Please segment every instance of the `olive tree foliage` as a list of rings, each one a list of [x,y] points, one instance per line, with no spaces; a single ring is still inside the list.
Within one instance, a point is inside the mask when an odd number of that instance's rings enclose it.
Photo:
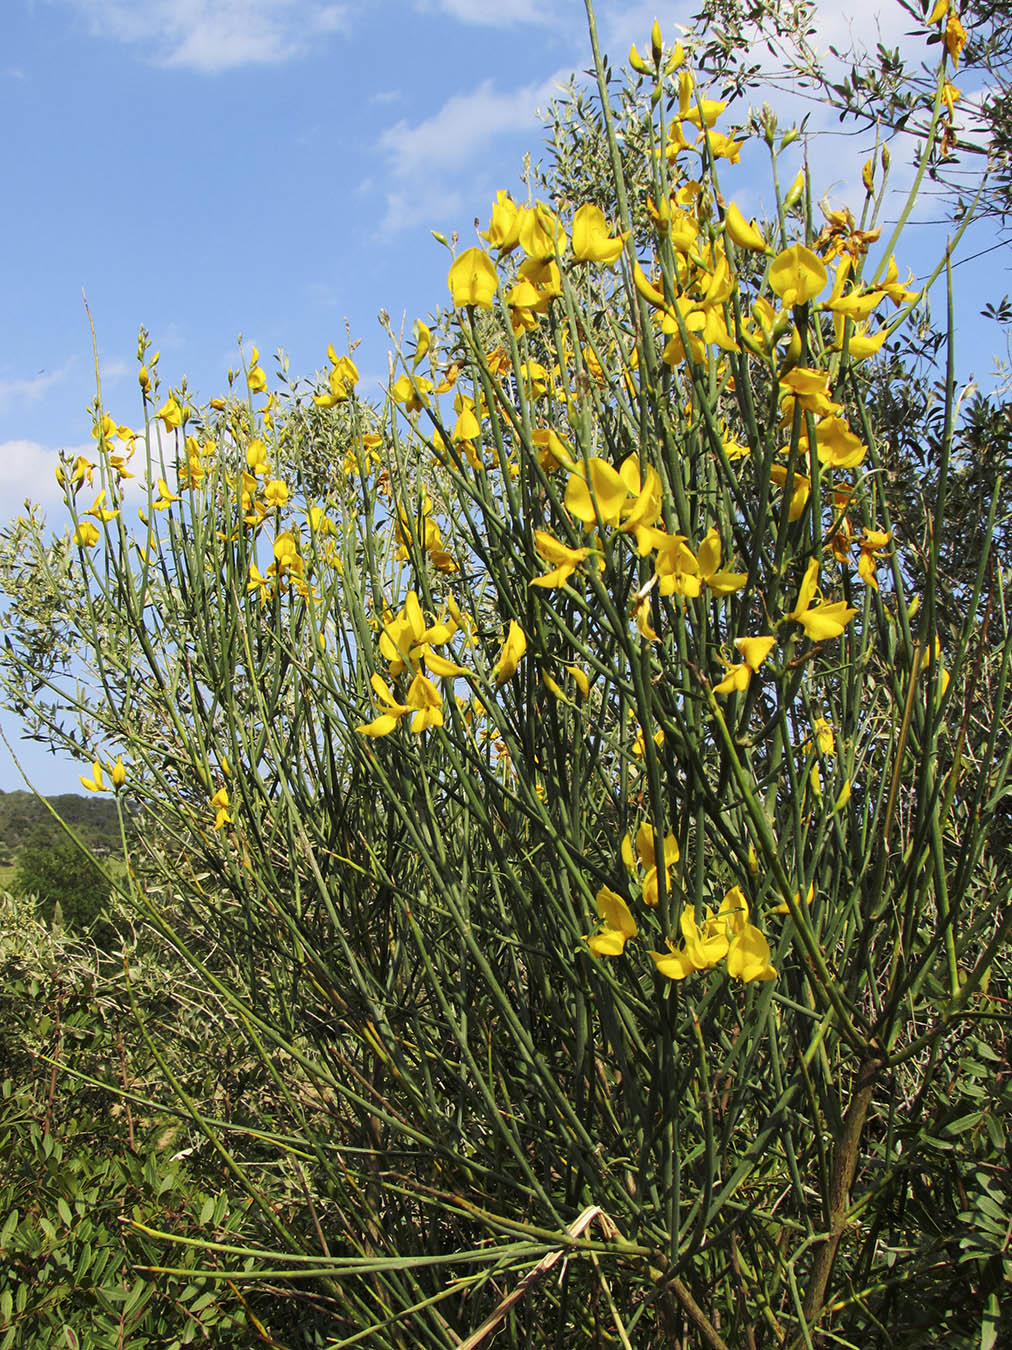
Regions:
[[[758,88],[788,90],[835,110],[850,134],[863,128],[877,134],[906,160],[929,136],[938,87],[937,68],[925,59],[919,43],[912,57],[910,46],[881,40],[878,14],[856,16],[848,26],[848,41],[829,41],[824,35],[827,9],[813,0],[704,0],[692,24],[698,59],[720,83],[726,96],[741,97]],[[1007,0],[967,0],[937,18],[933,44],[940,45],[949,15],[957,15],[967,37],[949,81],[959,86],[954,106],[944,109],[942,134],[931,148],[928,176],[955,220],[971,209],[1004,224],[1012,207],[1012,16]],[[908,32],[912,37],[937,10],[932,0],[889,0],[889,14],[903,13],[909,21]]]

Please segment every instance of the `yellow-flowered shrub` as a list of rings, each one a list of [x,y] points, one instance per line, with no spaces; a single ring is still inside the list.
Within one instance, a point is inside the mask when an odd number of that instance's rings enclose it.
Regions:
[[[1008,916],[964,902],[981,878],[955,834],[1002,787],[952,745],[973,632],[938,633],[931,567],[923,570],[891,509],[868,371],[921,294],[899,280],[900,238],[878,251],[881,195],[817,218],[806,208],[828,185],[802,173],[759,223],[733,197],[749,133],[654,28],[649,59],[633,54],[648,97],[606,107],[586,200],[566,192],[560,141],[557,191],[523,206],[500,190],[485,229],[449,261],[447,309],[415,325],[379,407],[368,400],[351,353],[337,354],[308,395],[269,374],[254,349],[233,391],[198,410],[182,387],[164,394],[145,338],[138,353],[148,479],[140,533],[128,516],[113,414],[98,407],[95,458],[62,466],[71,533],[53,550],[34,534],[39,573],[71,575],[82,596],[76,640],[94,682],[82,738],[97,792],[113,746],[112,787],[148,821],[149,866],[172,887],[172,903],[137,886],[137,910],[176,941],[277,1093],[272,1127],[233,1143],[223,1123],[191,1113],[216,1148],[258,1155],[251,1203],[285,1175],[285,1202],[263,1204],[276,1249],[305,1260],[332,1306],[336,1333],[400,1345],[383,1330],[415,1317],[412,1343],[458,1344],[518,1288],[513,1337],[557,1344],[803,1344],[835,1322],[860,1338],[875,1260],[857,1232],[859,1169],[874,1157],[882,1179],[900,1162],[888,1135],[914,1055],[932,1056],[982,983]],[[949,21],[944,61],[957,59],[961,39]],[[83,483],[100,493],[88,512],[76,505]],[[534,1281],[564,1254],[563,1280]],[[882,1180],[860,1181],[872,1213]],[[774,169],[788,147],[769,137]]]

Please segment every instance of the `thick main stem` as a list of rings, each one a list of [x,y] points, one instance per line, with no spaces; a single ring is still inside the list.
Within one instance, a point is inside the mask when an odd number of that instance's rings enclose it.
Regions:
[[[829,1279],[843,1232],[850,1203],[850,1193],[858,1163],[862,1133],[879,1074],[883,1066],[882,1059],[874,1058],[862,1064],[855,1081],[853,1094],[844,1119],[842,1132],[835,1152],[829,1198],[829,1236],[818,1245],[803,1307],[805,1317],[810,1326],[822,1311]]]

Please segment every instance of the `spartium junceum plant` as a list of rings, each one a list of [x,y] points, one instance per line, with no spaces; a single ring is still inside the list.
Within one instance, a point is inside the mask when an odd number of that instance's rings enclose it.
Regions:
[[[97,402],[94,455],[64,465],[69,534],[50,544],[24,520],[14,650],[44,648],[38,734],[61,724],[61,669],[72,677],[87,781],[141,813],[148,845],[132,901],[187,956],[214,1006],[230,1007],[276,1107],[272,1119],[218,1121],[172,1076],[192,1120],[263,1224],[258,1250],[195,1233],[213,1277],[313,1290],[332,1345],[756,1346],[925,1344],[925,1317],[975,1346],[994,1320],[1004,1259],[966,1219],[981,1186],[1000,1207],[1008,1175],[984,1169],[965,1185],[951,1159],[955,1138],[972,1153],[1001,1115],[993,1032],[1011,912],[985,841],[1009,772],[1005,707],[1010,648],[999,573],[983,544],[975,583],[940,627],[938,559],[960,422],[950,356],[932,441],[931,528],[915,538],[890,509],[888,447],[867,378],[921,296],[879,222],[889,157],[873,154],[852,208],[812,208],[825,187],[812,170],[780,175],[784,137],[768,116],[749,153],[769,152],[771,216],[759,223],[733,197],[745,137],[656,26],[620,99],[595,49],[601,105],[585,126],[556,111],[557,162],[580,131],[586,200],[556,195],[522,204],[502,191],[477,242],[452,244],[449,313],[413,326],[380,410],[362,398],[353,353],[337,354],[311,391],[274,387],[254,350],[236,392],[198,411],[184,389],[167,390],[142,336],[143,429],[133,430]],[[952,107],[948,78],[959,56],[959,20],[936,11],[941,58],[930,133],[902,224]],[[139,436],[150,459],[137,527],[130,452]]]

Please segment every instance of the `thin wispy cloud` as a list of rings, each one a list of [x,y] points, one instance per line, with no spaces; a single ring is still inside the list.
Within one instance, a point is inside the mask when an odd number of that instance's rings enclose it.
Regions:
[[[445,226],[463,206],[460,177],[488,152],[498,138],[538,128],[538,113],[558,91],[561,71],[548,79],[509,90],[498,90],[490,79],[471,91],[451,96],[434,114],[413,125],[404,118],[382,132],[379,143],[394,183],[388,190],[384,232],[391,233],[420,224]]]
[[[320,36],[346,31],[351,19],[348,5],[310,0],[62,0],[74,6],[94,34],[141,47],[144,54],[158,64],[212,74],[253,64],[275,64],[303,55]]]
[[[404,118],[382,133],[379,146],[388,157],[395,173],[404,176],[463,167],[486,149],[491,140],[502,135],[535,127],[537,123],[537,109],[549,100],[555,91],[555,76],[549,80],[506,91],[497,90],[492,80],[487,80],[470,92],[452,95],[433,116],[413,125]]]
[[[15,404],[26,402],[35,402],[54,387],[64,382],[70,374],[75,363],[72,358],[53,371],[41,370],[31,377],[19,376],[7,378],[0,377],[0,410]]]
[[[487,0],[423,0],[415,6],[423,12],[437,10],[456,20],[472,25],[492,27],[506,27],[518,24],[530,24],[543,26],[553,21],[552,8],[536,0],[500,0],[496,3],[491,3]]]

